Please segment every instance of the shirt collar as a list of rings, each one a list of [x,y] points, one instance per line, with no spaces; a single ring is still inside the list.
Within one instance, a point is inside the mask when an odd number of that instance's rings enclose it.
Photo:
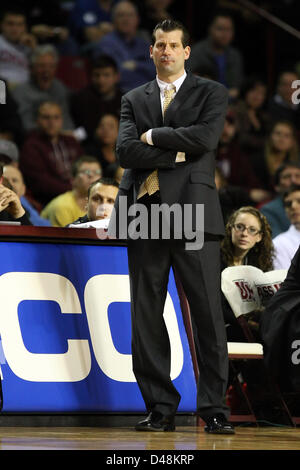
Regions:
[[[165,88],[169,88],[172,85],[174,85],[176,89],[176,93],[178,92],[187,75],[186,71],[184,69],[184,72],[182,76],[181,76],[176,80],[172,83],[168,83],[161,80],[156,76],[157,83],[160,89],[161,93],[163,92]]]

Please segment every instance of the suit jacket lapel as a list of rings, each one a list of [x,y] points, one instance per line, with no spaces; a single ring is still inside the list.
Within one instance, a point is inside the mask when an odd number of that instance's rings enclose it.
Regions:
[[[146,94],[146,98],[145,100],[148,111],[151,117],[153,127],[159,127],[163,125],[162,110],[161,111],[160,91],[156,79],[151,82],[148,85],[145,89]]]
[[[192,88],[196,86],[196,77],[192,73],[188,72],[187,75],[178,92],[166,111],[164,117],[164,126],[168,126],[172,118],[180,107],[184,104],[190,93]]]

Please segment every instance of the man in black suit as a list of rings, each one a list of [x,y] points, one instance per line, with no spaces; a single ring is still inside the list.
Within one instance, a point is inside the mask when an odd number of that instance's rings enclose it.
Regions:
[[[197,397],[197,412],[206,422],[206,431],[216,433],[234,433],[232,425],[227,421],[228,411],[224,398],[226,392],[228,369],[227,346],[220,300],[220,281],[219,240],[224,232],[223,221],[214,181],[215,159],[214,154],[223,126],[228,100],[227,91],[221,84],[186,73],[184,65],[190,54],[187,31],[180,23],[167,19],[154,28],[150,54],[158,71],[156,79],[127,93],[122,100],[120,126],[117,149],[121,167],[125,168],[115,206],[115,219],[119,226],[111,224],[109,230],[111,234],[118,228],[118,236],[128,235],[128,254],[131,292],[133,369],[149,415],[135,426],[138,431],[173,431],[175,427],[174,417],[181,397],[170,379],[170,348],[168,334],[163,318],[163,314],[170,268],[174,268],[179,275],[190,306],[200,374]],[[169,225],[171,237],[165,239],[162,226],[157,238],[157,227],[149,214],[149,221],[144,219],[140,225],[151,223],[155,235],[146,239],[143,230],[132,229],[133,215],[125,224],[121,222],[134,213],[135,203],[148,209],[148,214],[164,202],[169,208],[174,204],[181,209],[191,209],[184,225],[185,237],[177,238],[181,228],[175,216]],[[197,208],[204,204],[204,230],[197,217]],[[194,246],[186,243],[192,233],[196,234]],[[204,244],[201,250],[199,240],[203,234]]]

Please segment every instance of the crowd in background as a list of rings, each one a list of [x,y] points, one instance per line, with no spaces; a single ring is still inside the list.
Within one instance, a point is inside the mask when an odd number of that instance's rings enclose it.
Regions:
[[[148,53],[152,30],[157,22],[177,15],[172,0],[125,1],[121,0],[84,0],[43,2],[39,0],[17,1],[3,2],[0,27],[0,78],[7,83],[6,104],[0,105],[0,160],[5,164],[3,176],[5,183],[16,192],[15,179],[22,181],[22,190],[18,193],[26,206],[36,217],[31,222],[36,225],[65,226],[71,222],[75,212],[76,218],[83,215],[88,186],[101,176],[113,178],[120,181],[123,171],[119,166],[115,152],[119,123],[121,99],[124,93],[155,78],[155,69]],[[271,227],[273,239],[293,227],[291,237],[298,242],[297,199],[287,208],[282,194],[292,183],[299,184],[300,107],[295,100],[298,91],[292,86],[298,78],[299,63],[282,63],[274,89],[269,88],[258,67],[254,67],[250,74],[247,65],[248,57],[239,45],[233,10],[213,10],[206,29],[191,38],[192,51],[186,69],[206,79],[219,81],[229,89],[229,104],[224,127],[216,154],[216,183],[226,224],[232,212],[243,206],[255,206],[265,215]],[[58,196],[60,209],[64,200],[67,209],[62,217],[55,214]],[[17,175],[9,181],[6,175],[13,171]],[[233,2],[211,2],[217,6]],[[68,200],[73,209],[67,207]]]

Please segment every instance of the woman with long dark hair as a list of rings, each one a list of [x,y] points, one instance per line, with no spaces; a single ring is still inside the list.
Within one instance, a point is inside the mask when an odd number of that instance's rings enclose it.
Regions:
[[[225,236],[221,244],[221,262],[222,270],[230,266],[252,265],[260,269],[265,272],[273,270],[274,247],[272,242],[271,229],[266,218],[259,210],[251,206],[246,206],[238,209],[230,216],[226,225]],[[223,297],[223,311],[225,323],[227,324],[227,337],[229,341],[238,341],[244,339],[239,325],[224,295]]]

